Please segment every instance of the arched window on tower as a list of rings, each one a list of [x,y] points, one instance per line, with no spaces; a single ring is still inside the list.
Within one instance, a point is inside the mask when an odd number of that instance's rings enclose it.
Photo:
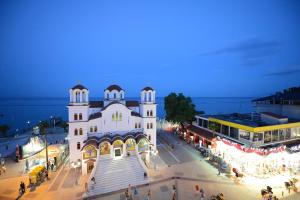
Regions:
[[[147,96],[145,92],[144,95],[144,102],[147,102]]]
[[[148,94],[149,102],[153,101],[152,100],[152,93],[150,91]]]
[[[138,125],[137,127],[137,123],[135,123],[135,129],[137,129]]]
[[[121,99],[123,99],[123,93],[121,93]]]
[[[149,116],[149,110],[147,110],[147,116]]]
[[[82,92],[82,102],[86,102],[85,96],[85,92]]]
[[[78,129],[76,129],[75,128],[74,133],[75,136],[78,135]]]
[[[116,121],[120,120],[119,119],[118,111],[116,111],[116,116],[115,114],[116,118]]]
[[[79,113],[79,120],[82,120],[82,113]]]
[[[94,126],[94,132],[97,132],[97,126]]]
[[[114,99],[116,99],[116,93],[114,93]]]
[[[141,123],[139,123],[138,126],[138,128],[141,128]]]
[[[74,120],[78,120],[78,116],[76,112],[74,115]]]
[[[93,132],[93,127],[91,126],[90,128],[90,132]]]
[[[80,150],[81,147],[80,142],[77,142],[77,150]]]
[[[79,135],[83,135],[83,131],[81,127],[79,130]]]
[[[149,123],[147,123],[147,129],[149,129]]]
[[[109,93],[106,94],[106,99],[109,99]]]
[[[80,101],[80,92],[76,92],[76,102],[79,103]]]
[[[115,121],[115,114],[112,114],[112,121]]]
[[[150,112],[150,116],[153,116],[153,111],[151,110]]]
[[[153,129],[153,123],[150,123],[150,129]]]

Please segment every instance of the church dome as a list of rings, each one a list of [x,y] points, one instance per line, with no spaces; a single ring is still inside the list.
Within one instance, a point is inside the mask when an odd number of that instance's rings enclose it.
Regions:
[[[120,92],[121,91],[123,90],[120,86],[116,85],[111,85],[104,90],[107,91],[105,90],[111,91],[116,90]]]
[[[142,91],[154,91],[154,89],[148,86],[144,88],[143,87]]]
[[[85,89],[88,90],[86,87],[80,84],[75,85],[73,88],[72,86],[72,90],[78,89],[81,90]]]

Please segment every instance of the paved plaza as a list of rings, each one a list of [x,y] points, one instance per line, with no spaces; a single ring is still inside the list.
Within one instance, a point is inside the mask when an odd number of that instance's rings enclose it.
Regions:
[[[133,197],[137,200],[143,200],[147,195],[150,189],[151,199],[156,200],[166,200],[171,199],[174,193],[173,186],[177,188],[176,196],[181,200],[192,199],[200,199],[195,193],[195,184],[204,189],[207,200],[212,195],[222,192],[228,200],[242,199],[247,200],[261,199],[260,192],[262,188],[256,185],[248,185],[242,181],[238,182],[233,178],[223,174],[218,177],[218,171],[200,156],[199,152],[189,145],[172,134],[165,132],[158,133],[158,149],[160,157],[156,158],[152,157],[150,165],[151,167],[148,171],[150,184],[141,185],[137,187],[138,194]],[[68,162],[56,172],[50,173],[50,179],[31,191],[28,188],[24,195],[19,199],[73,199],[81,199],[85,191],[84,186],[88,179],[88,175],[82,176],[80,170],[75,170],[74,168],[70,168]],[[7,172],[11,174],[7,177],[3,176],[0,177],[0,200],[17,199],[19,185],[21,181],[28,183],[28,175],[19,173],[14,177],[11,176],[13,168],[8,167]],[[280,199],[291,200],[300,199],[299,193],[292,192],[288,197],[288,191],[282,187],[280,188],[274,188],[274,192]],[[114,192],[93,198],[93,199],[110,200],[125,199],[125,190],[120,190]],[[284,198],[281,197],[281,191],[284,191]],[[14,162],[9,164],[14,167]],[[173,144],[174,149],[170,148]],[[78,180],[76,185],[76,179]]]

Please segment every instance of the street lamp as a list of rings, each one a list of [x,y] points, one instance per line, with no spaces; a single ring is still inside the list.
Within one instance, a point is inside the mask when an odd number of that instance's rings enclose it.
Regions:
[[[53,126],[55,130],[55,116],[54,118],[51,114],[50,118],[53,119]]]
[[[76,177],[75,181],[75,185],[78,185],[78,179],[76,171],[77,168],[80,167],[81,163],[80,161],[76,162],[71,162],[72,169],[73,167],[75,171],[75,179]]]

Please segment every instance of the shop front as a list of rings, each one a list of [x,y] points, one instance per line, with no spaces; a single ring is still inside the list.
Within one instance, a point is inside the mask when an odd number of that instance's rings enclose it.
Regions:
[[[272,148],[249,148],[245,147],[240,144],[224,139],[218,138],[215,149],[216,150],[212,153],[222,159],[230,168],[247,175],[260,178],[266,178],[281,174],[290,174],[294,172],[299,169],[300,157],[296,157],[300,155],[294,153],[290,153],[287,151],[285,146],[280,146]]]
[[[48,146],[48,157],[49,169],[55,171],[56,171],[59,166],[61,166],[61,165],[66,158],[69,152],[68,147],[68,145],[64,144],[54,144],[56,145],[52,145]],[[36,166],[45,166],[46,168],[46,151],[44,148],[43,150],[23,160],[25,163],[25,169],[26,171],[30,170]]]

